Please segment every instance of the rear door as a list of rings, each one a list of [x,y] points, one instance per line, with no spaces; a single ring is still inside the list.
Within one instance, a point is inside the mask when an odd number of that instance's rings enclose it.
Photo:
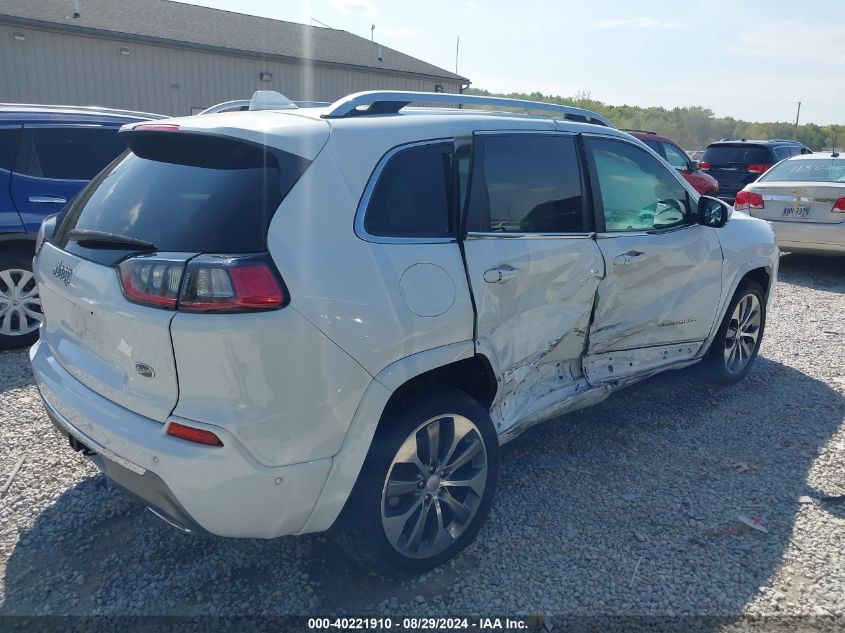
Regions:
[[[592,136],[586,138],[596,212],[597,242],[603,256],[606,273],[599,286],[597,302],[589,335],[589,349],[585,364],[587,377],[592,383],[621,379],[692,358],[711,331],[721,293],[722,252],[714,229],[696,224],[691,210],[694,198],[675,174],[638,146],[620,139]]]
[[[602,257],[593,237],[577,138],[565,133],[495,133],[475,135],[467,223],[468,234],[464,244],[468,273],[477,309],[477,339],[490,351],[504,378],[499,394],[497,419],[504,420],[505,427],[533,413],[533,408],[542,405],[541,398],[561,399],[584,385],[580,360],[584,352],[596,288],[603,273]]]
[[[71,198],[89,181],[125,149],[125,145],[118,137],[117,128],[94,125],[26,125],[23,130],[20,147],[11,180],[10,192],[27,232],[36,232],[44,216],[60,211]]]

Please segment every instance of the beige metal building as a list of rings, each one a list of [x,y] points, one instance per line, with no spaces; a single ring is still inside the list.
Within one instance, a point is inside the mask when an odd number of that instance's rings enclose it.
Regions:
[[[190,114],[222,101],[247,98],[260,89],[276,90],[295,100],[329,101],[360,90],[381,89],[458,92],[469,85],[469,79],[344,31],[275,20],[163,0],[0,0],[0,102],[92,105],[177,115]]]

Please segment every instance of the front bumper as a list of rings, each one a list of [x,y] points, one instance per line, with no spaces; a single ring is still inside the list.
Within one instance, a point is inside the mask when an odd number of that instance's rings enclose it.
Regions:
[[[224,447],[207,447],[168,436],[165,425],[127,410],[89,389],[61,367],[44,341],[38,341],[30,351],[33,373],[50,419],[62,433],[73,437],[95,453],[93,462],[117,484],[168,521],[186,529],[206,531],[221,536],[259,538],[270,538],[299,532],[309,517],[328,475],[332,462],[331,458],[280,467],[263,467],[224,429],[186,420],[182,423],[213,431],[221,438]]]
[[[845,254],[845,222],[835,224],[813,223],[808,223],[796,221],[782,221],[772,220],[771,223],[775,232],[779,248],[783,251],[824,254]]]

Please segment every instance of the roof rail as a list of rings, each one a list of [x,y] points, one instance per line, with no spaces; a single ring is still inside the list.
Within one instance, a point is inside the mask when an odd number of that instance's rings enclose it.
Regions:
[[[780,139],[776,138],[774,139],[770,139],[769,142],[783,142],[800,144],[800,142],[796,140],[792,139]]]
[[[31,108],[45,110],[74,110],[93,113],[104,114],[115,114],[142,117],[152,119],[162,119],[170,117],[161,114],[96,106],[61,105],[43,104],[17,103],[5,103],[0,103],[0,109],[5,108],[15,109],[18,108]]]
[[[390,91],[367,91],[349,95],[333,103],[328,112],[322,115],[325,118],[342,118],[363,115],[386,114],[394,114],[411,103],[442,104],[481,106],[498,106],[531,110],[555,115],[559,118],[614,127],[608,119],[590,110],[557,104],[501,97],[445,93]]]

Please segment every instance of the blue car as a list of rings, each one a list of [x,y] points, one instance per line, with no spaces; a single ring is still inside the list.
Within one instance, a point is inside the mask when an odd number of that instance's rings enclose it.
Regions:
[[[40,301],[31,270],[36,236],[42,220],[47,216],[61,211],[68,201],[100,171],[124,151],[126,147],[116,132],[124,124],[163,117],[152,114],[82,107],[0,104],[0,350],[32,344],[37,338],[41,315]]]
[[[712,143],[707,147],[699,163],[700,169],[716,179],[720,188],[717,196],[730,204],[734,203],[737,193],[747,185],[755,181],[772,166],[784,159],[803,154],[811,154],[812,150],[797,141],[778,139],[765,141],[741,139],[722,139],[721,141]]]

